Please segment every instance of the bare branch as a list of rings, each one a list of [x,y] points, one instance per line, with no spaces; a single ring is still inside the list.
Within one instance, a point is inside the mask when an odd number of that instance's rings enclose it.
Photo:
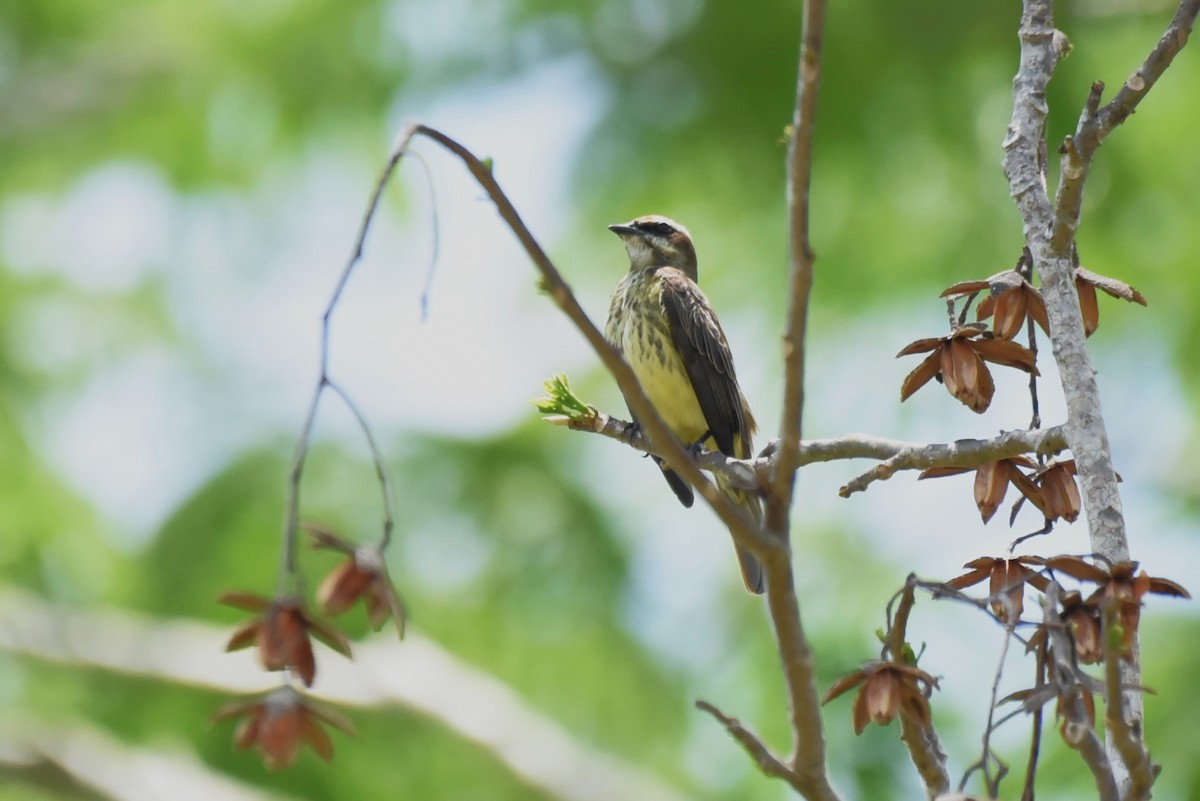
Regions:
[[[299,527],[300,485],[322,392],[330,385],[329,371],[331,319],[354,269],[362,257],[366,238],[385,189],[403,153],[400,149],[394,148],[378,178],[361,221],[351,252],[336,282],[322,314],[319,362],[319,373],[297,441],[288,479],[286,509],[283,529],[278,593],[285,594],[296,593],[299,578],[296,573],[295,554]],[[390,492],[385,479],[382,464],[365,419],[346,394],[338,390],[338,394],[347,402],[368,438],[379,474],[385,501],[385,542],[390,536]]]
[[[854,445],[873,445],[879,453],[885,449],[891,453],[880,464],[846,484],[838,491],[842,498],[863,490],[875,481],[889,479],[897,470],[924,469],[935,467],[976,467],[989,462],[1026,453],[1049,455],[1064,449],[1067,445],[1064,426],[1058,426],[1047,429],[1010,431],[990,440],[965,439],[946,444],[903,443],[889,441],[855,442]],[[841,448],[851,445],[843,440],[837,440]]]
[[[946,766],[946,754],[932,725],[922,726],[903,713],[900,717],[901,740],[905,745],[926,789],[928,797],[932,801],[950,789],[950,781]],[[900,595],[900,602],[888,630],[887,643],[891,661],[906,665],[904,658],[908,618],[915,601],[916,576],[910,575],[904,589]]]
[[[1032,711],[1031,736],[1030,747],[1021,799],[1021,801],[1035,801],[1035,787],[1042,737],[1043,707],[1039,705]],[[1046,670],[1046,651],[1044,646],[1036,648],[1035,685],[1040,685],[1044,683]]]
[[[814,256],[810,244],[809,214],[814,126],[819,86],[826,0],[804,0],[797,90],[788,155],[789,251],[790,268],[788,310],[783,340],[784,394],[781,415],[781,452],[766,500],[766,530],[781,546],[761,556],[767,579],[767,601],[777,637],[786,682],[793,742],[789,763],[803,781],[800,790],[809,799],[836,799],[828,780],[824,739],[812,654],[804,632],[795,591],[790,542],[790,516],[801,433],[806,355],[805,334]]]
[[[1200,0],[1182,0],[1172,20],[1156,46],[1123,84],[1114,98],[1101,109],[1100,102],[1104,84],[1098,81],[1092,85],[1075,133],[1063,151],[1061,179],[1057,200],[1056,223],[1053,240],[1056,249],[1067,248],[1073,239],[1079,220],[1084,184],[1094,155],[1107,136],[1130,116],[1188,41],[1200,8]]]
[[[340,397],[357,421],[368,445],[376,475],[381,490],[384,513],[383,530],[379,547],[381,551],[388,547],[394,526],[394,513],[391,488],[384,464],[382,453],[362,412],[346,391],[338,384],[328,379],[325,384],[330,390]]]
[[[1075,133],[1063,143],[1060,182],[1053,210],[1046,191],[1038,153],[1044,152],[1045,90],[1057,61],[1066,53],[1065,37],[1054,29],[1052,0],[1025,0],[1020,32],[1021,62],[1014,84],[1013,116],[1004,143],[1004,169],[1024,224],[1025,236],[1039,274],[1052,334],[1051,342],[1067,404],[1068,441],[1075,459],[1088,522],[1092,551],[1116,563],[1130,558],[1122,508],[1094,372],[1088,355],[1073,271],[1078,264],[1073,237],[1079,224],[1083,187],[1092,159],[1105,137],[1131,114],[1187,41],[1200,7],[1200,0],[1182,0],[1162,39],[1107,106],[1099,107],[1103,84],[1092,84]],[[1131,690],[1123,703],[1131,730],[1141,730],[1141,697]],[[1140,669],[1136,659],[1122,667],[1125,687],[1140,684]],[[1121,754],[1113,749],[1110,760],[1121,770]]]
[[[709,702],[698,699],[695,703],[696,708],[709,714],[722,724],[728,732],[748,753],[765,775],[785,780],[799,791],[799,778],[788,765],[772,753],[766,745],[737,719],[726,715]]]
[[[1151,790],[1158,773],[1157,767],[1152,762],[1140,732],[1135,731],[1126,716],[1122,681],[1120,637],[1112,628],[1118,623],[1116,604],[1108,602],[1102,610],[1102,620],[1105,649],[1105,721],[1115,747],[1129,773],[1130,783],[1125,795],[1126,801],[1142,801],[1150,798]]]
[[[770,531],[787,537],[795,474],[799,466],[797,448],[801,438],[801,424],[804,396],[805,341],[807,313],[812,280],[812,268],[815,257],[811,248],[809,218],[814,126],[820,77],[826,0],[805,0],[795,106],[788,151],[788,177],[790,285],[786,327],[783,339],[784,377],[784,392],[780,434],[782,455],[773,482],[773,492],[767,495],[767,526]],[[812,751],[807,758],[824,760],[823,746]]]
[[[999,691],[1009,647],[1014,636],[1016,625],[1021,621],[1007,591],[992,594],[1006,605],[1008,621],[1005,626],[1005,635],[994,675],[989,702],[987,721],[982,738],[979,766],[983,774],[986,789],[990,797],[995,798],[999,797],[999,785],[1007,770],[1007,766],[999,762],[991,747],[991,736],[1000,723],[995,722],[994,718],[999,696]],[[993,778],[990,765],[995,760],[1000,766],[1000,772]],[[969,770],[959,787],[960,791],[964,788]]]
[[[766,576],[768,608],[775,631],[786,684],[792,723],[793,749],[788,762],[799,779],[797,789],[810,801],[837,801],[838,797],[830,785],[824,759],[824,743],[813,655],[805,634],[799,610],[799,603],[796,593],[790,546],[769,551],[762,560]]]
[[[821,462],[866,458],[884,460],[881,464],[850,482],[838,491],[842,498],[864,490],[873,482],[887,479],[900,470],[922,470],[934,467],[955,467],[972,468],[997,460],[1028,453],[1052,455],[1066,448],[1065,426],[1056,426],[1048,429],[1009,431],[989,440],[964,439],[949,443],[929,443],[909,442],[857,434],[836,438],[802,442],[797,450],[797,463],[801,466]],[[732,485],[742,489],[757,490],[776,470],[781,450],[778,441],[773,441],[754,459],[738,460],[717,451],[705,451],[696,456],[695,463],[701,469],[720,475]],[[585,419],[571,419],[560,416],[546,417],[548,422],[581,431],[598,434],[623,443],[643,453],[655,453],[648,439],[637,431],[630,423],[594,409],[592,415]]]
[[[1099,795],[1099,801],[1117,801],[1120,797],[1112,766],[1084,710],[1082,694],[1083,688],[1077,675],[1073,645],[1058,612],[1062,590],[1058,582],[1051,581],[1043,594],[1043,620],[1050,642],[1050,662],[1048,666],[1051,684],[1060,700],[1063,715],[1066,719],[1062,727],[1063,737],[1067,745],[1078,752],[1093,774]]]

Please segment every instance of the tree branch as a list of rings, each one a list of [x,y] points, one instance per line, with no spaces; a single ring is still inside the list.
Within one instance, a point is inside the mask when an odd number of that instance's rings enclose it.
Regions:
[[[800,791],[799,778],[789,766],[771,752],[769,748],[751,731],[738,720],[726,715],[709,702],[698,699],[695,703],[696,708],[709,714],[724,726],[728,732],[748,753],[765,775],[784,780]]]
[[[1122,509],[1094,372],[1088,355],[1074,279],[1077,263],[1074,236],[1079,224],[1083,189],[1093,156],[1105,137],[1131,114],[1186,42],[1200,7],[1200,0],[1183,0],[1161,40],[1109,104],[1100,109],[1102,83],[1093,83],[1074,134],[1063,142],[1060,180],[1055,205],[1052,210],[1038,156],[1044,150],[1045,90],[1058,60],[1066,53],[1066,39],[1053,27],[1053,0],[1025,0],[1020,32],[1021,62],[1014,84],[1013,116],[1004,143],[1004,169],[1023,221],[1025,236],[1041,280],[1051,331],[1051,342],[1066,400],[1068,441],[1076,463],[1088,524],[1092,551],[1113,562],[1130,559]],[[1141,697],[1130,690],[1124,704],[1131,729],[1141,730]],[[1124,669],[1124,687],[1141,683],[1136,656]],[[1121,753],[1110,750],[1111,761],[1120,769]]]
[[[1126,716],[1122,683],[1122,672],[1121,635],[1113,629],[1118,624],[1116,603],[1108,603],[1102,609],[1103,634],[1105,646],[1105,689],[1106,699],[1112,699],[1105,706],[1105,721],[1112,740],[1112,746],[1116,749],[1129,773],[1130,782],[1125,795],[1126,801],[1142,801],[1151,797],[1151,788],[1157,776],[1157,767],[1152,762],[1140,732],[1134,730]]]
[[[1020,622],[1020,617],[1008,596],[1006,591],[992,594],[1006,605],[1008,619],[1005,625],[1005,635],[993,679],[989,701],[987,720],[981,740],[981,754],[978,766],[983,775],[986,789],[990,798],[999,798],[999,784],[1007,772],[1007,766],[1001,763],[991,747],[991,736],[1001,723],[995,722],[995,713],[999,698],[999,692],[1009,648],[1014,637],[1016,625]],[[993,778],[990,765],[994,761],[1000,764],[1000,772]],[[968,771],[959,787],[961,791],[971,771]]]
[[[1100,108],[1100,98],[1104,91],[1104,84],[1098,80],[1089,91],[1074,134],[1067,138],[1062,147],[1062,166],[1056,201],[1054,235],[1051,242],[1056,252],[1068,252],[1078,229],[1081,206],[1084,199],[1084,183],[1092,166],[1092,159],[1112,130],[1127,120],[1187,43],[1200,8],[1200,0],[1182,0],[1158,44],[1122,85],[1115,96],[1104,108]]]
[[[1069,247],[1079,222],[1084,184],[1094,156],[1108,134],[1132,115],[1137,107],[1188,41],[1200,8],[1200,0],[1182,0],[1171,22],[1156,46],[1123,84],[1114,98],[1101,109],[1100,102],[1104,86],[1102,82],[1093,83],[1074,135],[1064,143],[1061,176],[1056,205],[1056,223],[1053,239],[1056,250]]]
[[[1070,747],[1078,752],[1093,774],[1100,801],[1117,801],[1120,797],[1112,766],[1084,710],[1082,693],[1083,689],[1077,676],[1073,644],[1059,615],[1061,588],[1057,582],[1051,580],[1043,594],[1043,620],[1050,642],[1050,681],[1060,701],[1065,720],[1062,729],[1063,738]]]
[[[1050,455],[1066,448],[1065,428],[1060,425],[1046,429],[1018,430],[1006,432],[990,440],[965,439],[946,444],[905,443],[885,440],[848,442],[835,440],[841,448],[850,445],[870,445],[879,452],[891,451],[880,464],[846,484],[838,491],[842,498],[864,490],[874,481],[888,479],[898,470],[938,467],[977,467],[989,462],[1026,453]]]
[[[797,465],[802,466],[814,463],[864,458],[883,460],[880,464],[843,486],[838,492],[843,498],[864,490],[875,481],[888,479],[900,470],[922,470],[934,467],[952,467],[973,468],[989,462],[1027,453],[1052,455],[1066,448],[1065,426],[1043,429],[1009,431],[989,440],[963,439],[948,443],[926,443],[901,441],[860,434],[853,434],[837,438],[801,442],[796,451]],[[700,469],[717,474],[732,485],[745,490],[760,489],[776,471],[781,451],[778,441],[772,441],[756,458],[743,460],[730,457],[718,451],[703,451],[695,457],[695,463]],[[585,418],[547,417],[547,422],[613,439],[642,453],[656,453],[648,439],[628,422],[592,408],[592,414]]]
[[[932,801],[950,789],[950,781],[946,766],[946,754],[932,725],[921,726],[907,715],[900,714],[901,740],[908,749],[910,757],[926,788],[928,798]],[[906,664],[904,659],[908,619],[915,600],[916,576],[910,575],[900,595],[900,603],[888,629],[887,643],[890,659],[898,664]]]
[[[809,213],[814,125],[820,74],[826,0],[804,0],[797,91],[788,153],[789,255],[790,267],[788,311],[783,341],[784,391],[780,436],[782,442],[770,493],[766,493],[766,531],[779,546],[760,556],[766,576],[768,606],[778,642],[787,691],[793,743],[789,763],[803,781],[797,788],[807,799],[831,801],[837,797],[828,781],[823,730],[812,655],[803,627],[795,587],[790,540],[790,522],[804,399],[805,335],[814,256],[810,244]]]
[[[767,527],[771,532],[787,534],[796,471],[799,467],[797,447],[800,441],[804,394],[805,342],[807,314],[815,257],[811,248],[809,219],[814,127],[820,75],[825,9],[825,0],[805,0],[796,97],[788,151],[788,177],[790,286],[786,328],[783,339],[784,392],[780,434],[781,446],[780,461],[767,502]]]

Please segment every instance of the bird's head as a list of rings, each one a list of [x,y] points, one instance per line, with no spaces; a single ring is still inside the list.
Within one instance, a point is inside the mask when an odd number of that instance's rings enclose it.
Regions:
[[[670,219],[659,215],[646,215],[621,224],[612,224],[608,228],[621,238],[626,248],[630,261],[630,266],[633,271],[662,266],[677,267],[694,280],[697,276],[697,258],[691,238],[686,228]]]

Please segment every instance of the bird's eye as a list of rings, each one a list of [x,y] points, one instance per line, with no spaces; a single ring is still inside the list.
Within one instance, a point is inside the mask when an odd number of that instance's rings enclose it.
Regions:
[[[667,237],[673,233],[673,227],[667,223],[663,222],[659,222],[652,226],[652,230],[656,233]]]

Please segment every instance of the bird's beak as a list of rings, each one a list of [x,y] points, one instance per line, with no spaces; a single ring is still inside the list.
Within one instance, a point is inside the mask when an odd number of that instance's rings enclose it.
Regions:
[[[608,229],[623,239],[629,236],[639,236],[641,232],[628,223],[623,223],[621,224],[612,224],[608,226]]]

